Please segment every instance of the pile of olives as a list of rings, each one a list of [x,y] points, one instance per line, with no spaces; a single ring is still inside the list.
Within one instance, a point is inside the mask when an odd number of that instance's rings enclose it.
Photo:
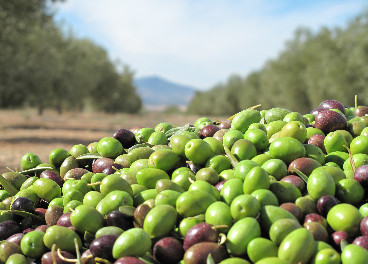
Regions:
[[[138,127],[118,130],[112,135],[86,145],[78,144],[67,150],[58,147],[49,153],[49,161],[44,164],[35,153],[25,153],[20,162],[20,171],[10,171],[0,175],[0,263],[13,264],[44,263],[104,263],[127,264],[159,263],[166,264],[184,263],[259,264],[359,264],[368,263],[368,115],[368,106],[347,107],[335,100],[326,100],[308,114],[302,114],[278,107],[267,110],[247,109],[222,122],[203,117],[190,124],[180,127],[164,122],[157,124],[156,128]]]

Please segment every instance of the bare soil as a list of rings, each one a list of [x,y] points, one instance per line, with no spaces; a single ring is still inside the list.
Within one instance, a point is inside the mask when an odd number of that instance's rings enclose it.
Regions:
[[[34,109],[27,109],[23,110],[0,110],[0,174],[10,170],[20,170],[20,161],[23,155],[30,152],[38,155],[43,162],[48,162],[48,156],[50,151],[56,148],[62,148],[69,150],[74,144],[83,144],[87,145],[92,142],[97,141],[103,137],[112,136],[117,129],[124,128],[129,129],[134,126],[149,127],[154,128],[157,123],[164,122],[168,122],[174,125],[181,126],[191,122],[191,124],[200,116],[184,115],[177,114],[173,115],[156,112],[135,115],[129,114],[80,113],[67,113],[60,115],[52,111],[47,111],[40,117]]]

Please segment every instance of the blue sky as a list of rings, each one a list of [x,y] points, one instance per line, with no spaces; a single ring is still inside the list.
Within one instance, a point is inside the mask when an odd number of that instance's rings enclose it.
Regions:
[[[368,5],[367,0],[274,0],[148,0],[68,0],[57,5],[57,20],[67,28],[71,28],[77,37],[89,37],[105,48],[112,59],[128,65],[136,72],[136,77],[157,75],[176,82],[194,86],[202,90],[208,89],[218,83],[223,82],[232,74],[246,75],[261,68],[267,60],[275,58],[283,48],[286,41],[292,39],[294,30],[301,25],[317,31],[321,26],[333,27],[346,25],[347,21],[367,9]]]

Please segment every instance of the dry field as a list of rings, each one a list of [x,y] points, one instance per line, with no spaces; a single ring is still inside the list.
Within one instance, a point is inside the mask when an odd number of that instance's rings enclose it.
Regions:
[[[29,152],[37,154],[43,162],[48,162],[48,155],[51,150],[61,147],[69,150],[74,144],[83,144],[87,145],[92,142],[97,141],[103,137],[113,135],[114,131],[121,128],[130,128],[134,126],[153,127],[160,122],[168,122],[174,125],[181,126],[187,123],[193,123],[199,116],[179,115],[172,115],[155,112],[137,115],[121,114],[85,113],[67,113],[60,115],[54,112],[50,111],[45,112],[42,116],[37,115],[36,111],[32,109],[25,110],[0,110],[0,174],[10,170],[20,170],[20,160],[23,155]]]

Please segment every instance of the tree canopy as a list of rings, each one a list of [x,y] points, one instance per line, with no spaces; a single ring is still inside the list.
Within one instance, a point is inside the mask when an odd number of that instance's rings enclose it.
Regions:
[[[261,104],[263,109],[267,109],[278,106],[305,113],[318,106],[323,100],[330,99],[338,100],[347,105],[354,105],[354,95],[358,95],[359,103],[368,106],[368,46],[368,10],[351,20],[345,27],[328,28],[324,27],[315,32],[307,28],[298,28],[295,32],[293,38],[285,43],[285,47],[275,59],[267,61],[261,69],[245,76],[235,75],[230,76],[225,82],[214,86],[209,91],[196,93],[188,108],[188,112],[204,115],[208,114],[223,115],[231,115],[251,106]]]
[[[61,25],[56,24],[53,18],[53,1],[41,0],[20,0],[14,1],[0,0],[0,61],[0,108],[18,108],[26,106],[37,107],[40,113],[46,108],[56,109],[60,112],[65,109],[72,110],[82,110],[87,106],[99,111],[114,112],[137,112],[141,107],[141,100],[137,94],[133,81],[134,72],[126,65],[119,65],[108,57],[107,51],[90,40],[78,38],[71,33],[63,32]]]

